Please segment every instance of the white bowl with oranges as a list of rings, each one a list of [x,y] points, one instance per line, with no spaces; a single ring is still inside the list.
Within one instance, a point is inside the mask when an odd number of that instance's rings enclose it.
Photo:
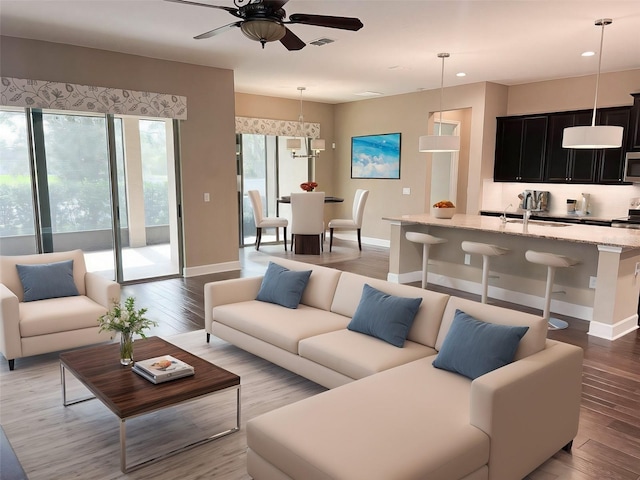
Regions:
[[[456,212],[456,207],[451,201],[443,200],[436,203],[432,207],[432,215],[437,218],[442,219],[451,219]]]

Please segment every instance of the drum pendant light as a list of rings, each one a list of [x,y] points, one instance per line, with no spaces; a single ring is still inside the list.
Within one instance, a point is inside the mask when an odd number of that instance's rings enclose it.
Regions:
[[[621,126],[595,125],[599,82],[601,66],[604,32],[604,26],[612,24],[612,19],[608,18],[595,20],[595,25],[601,27],[601,36],[597,76],[596,79],[595,98],[591,126],[580,126],[568,127],[564,129],[563,134],[562,147],[576,149],[615,148],[622,147],[623,129]]]
[[[438,130],[438,135],[428,135],[419,137],[419,152],[448,152],[459,151],[460,147],[460,137],[456,135],[442,135],[442,106],[444,75],[444,60],[451,55],[448,53],[439,53],[437,56],[442,59],[441,83],[440,94],[440,120]]]

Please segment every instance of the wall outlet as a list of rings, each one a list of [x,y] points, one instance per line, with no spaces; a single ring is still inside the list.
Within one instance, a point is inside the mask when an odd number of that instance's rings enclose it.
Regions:
[[[210,202],[210,194],[208,193],[204,193],[204,202]]]
[[[471,261],[471,257],[470,254],[465,254],[464,259],[464,264],[466,265],[470,265]]]
[[[408,187],[404,187],[402,192],[404,196],[405,195],[410,195],[411,193],[411,189]]]
[[[596,287],[596,277],[594,276],[590,276],[589,279],[589,288],[591,289],[595,289]]]

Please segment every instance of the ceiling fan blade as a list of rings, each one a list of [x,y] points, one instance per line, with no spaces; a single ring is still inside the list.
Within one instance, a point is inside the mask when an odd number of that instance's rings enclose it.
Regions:
[[[357,18],[319,15],[305,14],[293,14],[289,16],[289,21],[285,23],[293,23],[310,25],[356,31],[362,28],[363,26],[362,22]]]
[[[263,0],[261,3],[266,6],[274,10],[277,10],[283,7],[289,0]]]
[[[241,19],[238,9],[230,7],[213,5],[200,3],[187,0],[165,0],[165,1],[174,3],[190,5],[212,8],[224,10]]]
[[[290,30],[287,27],[284,37],[279,41],[290,51],[300,50],[305,47],[306,44],[296,35]]]
[[[206,39],[225,32],[235,27],[239,27],[242,23],[242,21],[238,21],[224,26],[219,27],[199,35],[193,38],[198,40],[202,39]]]

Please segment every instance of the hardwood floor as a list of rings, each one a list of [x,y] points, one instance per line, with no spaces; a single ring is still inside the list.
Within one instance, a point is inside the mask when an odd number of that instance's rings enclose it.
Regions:
[[[527,477],[530,480],[599,480],[603,479],[640,480],[640,329],[613,342],[587,336],[588,322],[561,316],[570,323],[569,329],[549,332],[549,338],[577,345],[584,349],[583,389],[580,428],[571,453],[561,451]],[[266,267],[270,255],[296,259],[382,279],[386,278],[388,267],[388,249],[364,245],[360,253],[353,243],[336,240],[333,253],[324,252],[321,256],[296,255],[283,251],[282,245],[262,245],[260,253],[251,248],[241,250],[242,271],[128,285],[123,288],[123,297],[131,295],[136,297],[136,303],[149,308],[148,315],[160,323],[152,334],[170,335],[204,328],[203,285],[208,282],[261,274]],[[479,300],[477,295],[430,286],[432,289]],[[539,311],[501,302],[494,302],[507,307],[539,313]]]

